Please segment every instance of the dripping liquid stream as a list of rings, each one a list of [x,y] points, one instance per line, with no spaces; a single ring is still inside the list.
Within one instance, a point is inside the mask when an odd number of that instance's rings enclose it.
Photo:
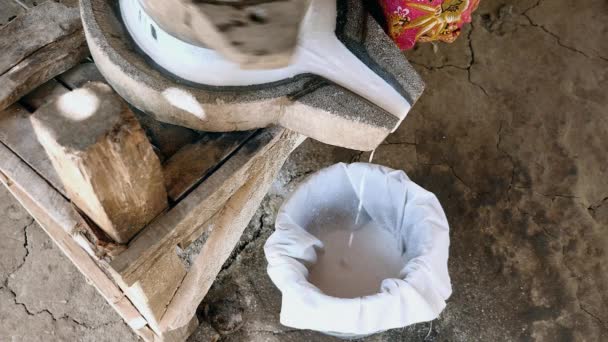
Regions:
[[[363,200],[365,189],[365,183],[367,175],[368,170],[366,168],[360,182],[359,187],[359,202],[355,219],[355,224],[352,228],[349,236],[348,247],[352,247],[352,243],[354,238],[355,232],[359,223],[360,218],[363,207]],[[368,162],[371,164],[375,153],[375,148],[371,153]]]

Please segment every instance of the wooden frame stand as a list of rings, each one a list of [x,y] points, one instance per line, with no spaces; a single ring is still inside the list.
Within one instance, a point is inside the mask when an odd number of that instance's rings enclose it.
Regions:
[[[273,127],[250,132],[206,133],[157,122],[131,109],[107,86],[100,83],[84,84],[90,80],[102,80],[93,63],[83,63],[41,86],[0,113],[0,180],[38,222],[67,256],[136,333],[146,341],[184,341],[198,325],[196,310],[230,254],[290,152],[304,140],[303,136],[280,127]],[[186,250],[195,239],[203,242],[203,248],[188,267],[178,256],[178,250]]]

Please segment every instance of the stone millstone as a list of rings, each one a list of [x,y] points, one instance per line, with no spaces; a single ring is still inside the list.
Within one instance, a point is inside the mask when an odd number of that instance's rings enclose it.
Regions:
[[[398,118],[339,86],[332,84],[317,76],[303,75],[272,84],[242,87],[214,87],[190,84],[166,74],[153,67],[147,58],[137,52],[121,22],[115,2],[108,0],[81,0],[81,13],[87,39],[91,53],[101,72],[118,93],[133,105],[161,121],[206,131],[230,131],[247,130],[278,124],[325,143],[360,150],[373,150],[401,123]],[[424,88],[423,82],[399,50],[390,40],[372,17],[367,15],[361,0],[344,0],[339,3],[339,21],[336,33],[342,42],[374,71],[383,77],[412,104],[418,99]]]

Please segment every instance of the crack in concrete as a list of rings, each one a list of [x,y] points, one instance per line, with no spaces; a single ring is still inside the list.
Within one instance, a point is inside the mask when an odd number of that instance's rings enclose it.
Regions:
[[[90,326],[87,324],[67,315],[57,317],[47,308],[37,311],[31,310],[25,303],[18,301],[16,292],[8,285],[9,279],[25,265],[26,261],[30,254],[29,241],[27,233],[28,228],[35,224],[35,220],[33,218],[23,227],[24,241],[23,247],[24,247],[26,251],[21,263],[7,278],[4,284],[0,288],[9,291],[12,295],[14,304],[23,308],[27,315],[32,316],[37,316],[45,313],[49,315],[51,319],[55,322],[59,320],[63,320],[70,321],[89,330],[102,328],[104,326],[116,323],[117,322],[108,322],[98,326]]]
[[[540,6],[542,0],[537,0],[537,2],[533,5],[530,7],[526,9],[522,12],[522,15],[527,16],[527,13],[532,10]]]
[[[496,149],[501,153],[505,155],[509,160],[512,166],[511,174],[511,178],[508,187],[509,190],[513,186],[515,179],[515,174],[516,166],[514,157],[505,150],[504,151],[501,147],[502,137],[503,121],[500,121],[499,126],[499,128],[497,134],[497,140]]]
[[[528,12],[540,6],[543,0],[538,0],[536,4],[522,12],[522,16],[526,18],[531,26],[540,29],[547,34],[553,37],[556,41],[558,45],[569,50],[579,54],[587,58],[592,58],[595,56],[591,56],[584,52],[572,46],[567,45],[562,42],[561,37],[548,29],[544,26],[540,24],[535,23],[530,16]],[[608,58],[597,54],[597,58],[608,62]]]
[[[448,167],[455,178],[459,181],[467,188],[472,192],[476,194],[479,194],[461,178],[455,171],[453,166],[449,164],[446,163],[445,165],[448,166]]]
[[[444,163],[418,163],[419,165],[427,167],[438,166],[444,166],[449,168],[450,172],[453,176],[455,178],[461,183],[465,186],[465,188],[476,196],[480,196],[481,195],[486,194],[486,192],[479,192],[475,190],[458,175],[455,171],[453,166],[446,162],[442,162]]]
[[[34,224],[35,221],[32,217],[29,222],[23,227],[24,241],[24,242],[23,246],[26,252],[21,262],[14,271],[10,274],[9,273],[9,278],[12,276],[22,268],[26,261],[26,260],[30,253],[29,248],[29,244],[27,234],[27,228],[33,224]]]
[[[466,67],[461,66],[452,64],[443,64],[439,66],[430,66],[420,63],[412,61],[409,61],[410,64],[416,65],[424,68],[430,71],[439,70],[446,68],[454,68],[460,70],[467,71],[467,78],[468,82],[480,89],[486,97],[489,97],[487,90],[480,84],[472,80],[471,71],[472,68],[475,64],[475,53],[472,42],[472,34],[475,27],[472,21],[470,24],[470,29],[467,35],[468,47],[470,53],[470,57]]]
[[[460,66],[451,64],[445,64],[438,66],[428,66],[424,64],[416,62],[410,61],[410,64],[416,65],[424,68],[431,71],[437,70],[441,70],[447,68],[454,68],[465,71],[468,70],[469,66],[465,67]]]
[[[608,197],[605,197],[597,203],[595,204],[591,204],[587,209],[587,210],[592,212],[593,213],[598,209],[608,202]]]
[[[561,255],[563,264],[570,273],[575,280],[580,281],[584,278],[576,273],[573,268],[568,264],[566,256],[566,250],[565,252],[566,247],[561,239],[555,239],[561,246]],[[575,299],[578,303],[580,309],[593,319],[597,321],[603,329],[607,329],[608,327],[599,317],[584,307],[584,306],[578,295],[578,290],[576,290],[574,294]],[[541,226],[541,228],[545,228]]]
[[[386,141],[379,145],[382,146],[390,146],[395,145],[399,146],[400,145],[417,146],[417,143],[407,142],[386,142]]]
[[[303,330],[295,329],[292,329],[288,330],[281,331],[267,330],[253,330],[249,332],[253,333],[266,334],[271,334],[274,336],[280,336],[288,334],[302,332],[302,333],[306,331]]]
[[[568,264],[566,256],[566,247],[564,243],[561,238],[550,233],[542,223],[537,222],[534,218],[534,216],[522,209],[516,206],[515,209],[521,213],[525,216],[529,218],[539,227],[544,231],[544,233],[555,241],[561,246],[560,251],[562,263],[571,275],[571,277],[580,282],[583,278]],[[575,291],[573,295],[576,300],[581,311],[585,312],[586,314],[599,323],[601,328],[605,330],[608,329],[608,327],[604,321],[601,318],[594,314],[586,308],[581,301],[578,295],[578,290],[573,290]]]
[[[44,309],[37,311],[32,310],[24,303],[17,301],[17,293],[10,288],[8,284],[2,287],[9,291],[12,295],[14,304],[23,308],[27,315],[32,317],[38,316],[42,314],[48,314],[51,319],[55,322],[62,320],[71,322],[88,330],[92,330],[99,329],[116,323],[120,321],[113,321],[107,322],[103,324],[95,326],[91,326],[72,317],[66,314],[59,317],[57,317],[48,309]]]
[[[489,97],[488,93],[485,88],[479,84],[473,81],[471,77],[472,70],[471,70],[475,63],[475,51],[473,47],[473,42],[472,35],[475,28],[475,27],[472,21],[470,24],[471,28],[467,36],[469,49],[471,58],[470,59],[468,67],[467,66],[468,81],[472,84],[476,86],[484,93],[486,97]]]
[[[598,322],[603,329],[604,330],[608,330],[608,325],[601,319],[596,315],[591,312],[587,309],[585,307],[578,299],[578,296],[577,299],[579,302],[579,306],[581,310]]]

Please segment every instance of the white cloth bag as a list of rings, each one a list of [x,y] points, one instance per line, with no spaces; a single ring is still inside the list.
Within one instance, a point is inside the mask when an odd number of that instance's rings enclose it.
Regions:
[[[449,229],[447,219],[436,197],[410,180],[404,172],[377,165],[364,163],[346,164],[340,163],[321,170],[310,177],[295,190],[280,209],[275,223],[276,231],[268,238],[264,249],[268,264],[268,275],[282,293],[281,323],[286,326],[348,336],[365,335],[435,319],[446,306],[445,300],[451,295],[451,285],[447,267],[449,243]],[[355,215],[361,197],[364,210],[370,218],[389,230],[405,246],[405,261],[399,279],[384,279],[375,295],[347,299],[328,296],[308,281],[308,267],[317,261],[317,251],[324,248],[323,243],[311,233],[323,226],[323,220],[338,215]],[[365,188],[360,187],[362,177],[365,177]]]

